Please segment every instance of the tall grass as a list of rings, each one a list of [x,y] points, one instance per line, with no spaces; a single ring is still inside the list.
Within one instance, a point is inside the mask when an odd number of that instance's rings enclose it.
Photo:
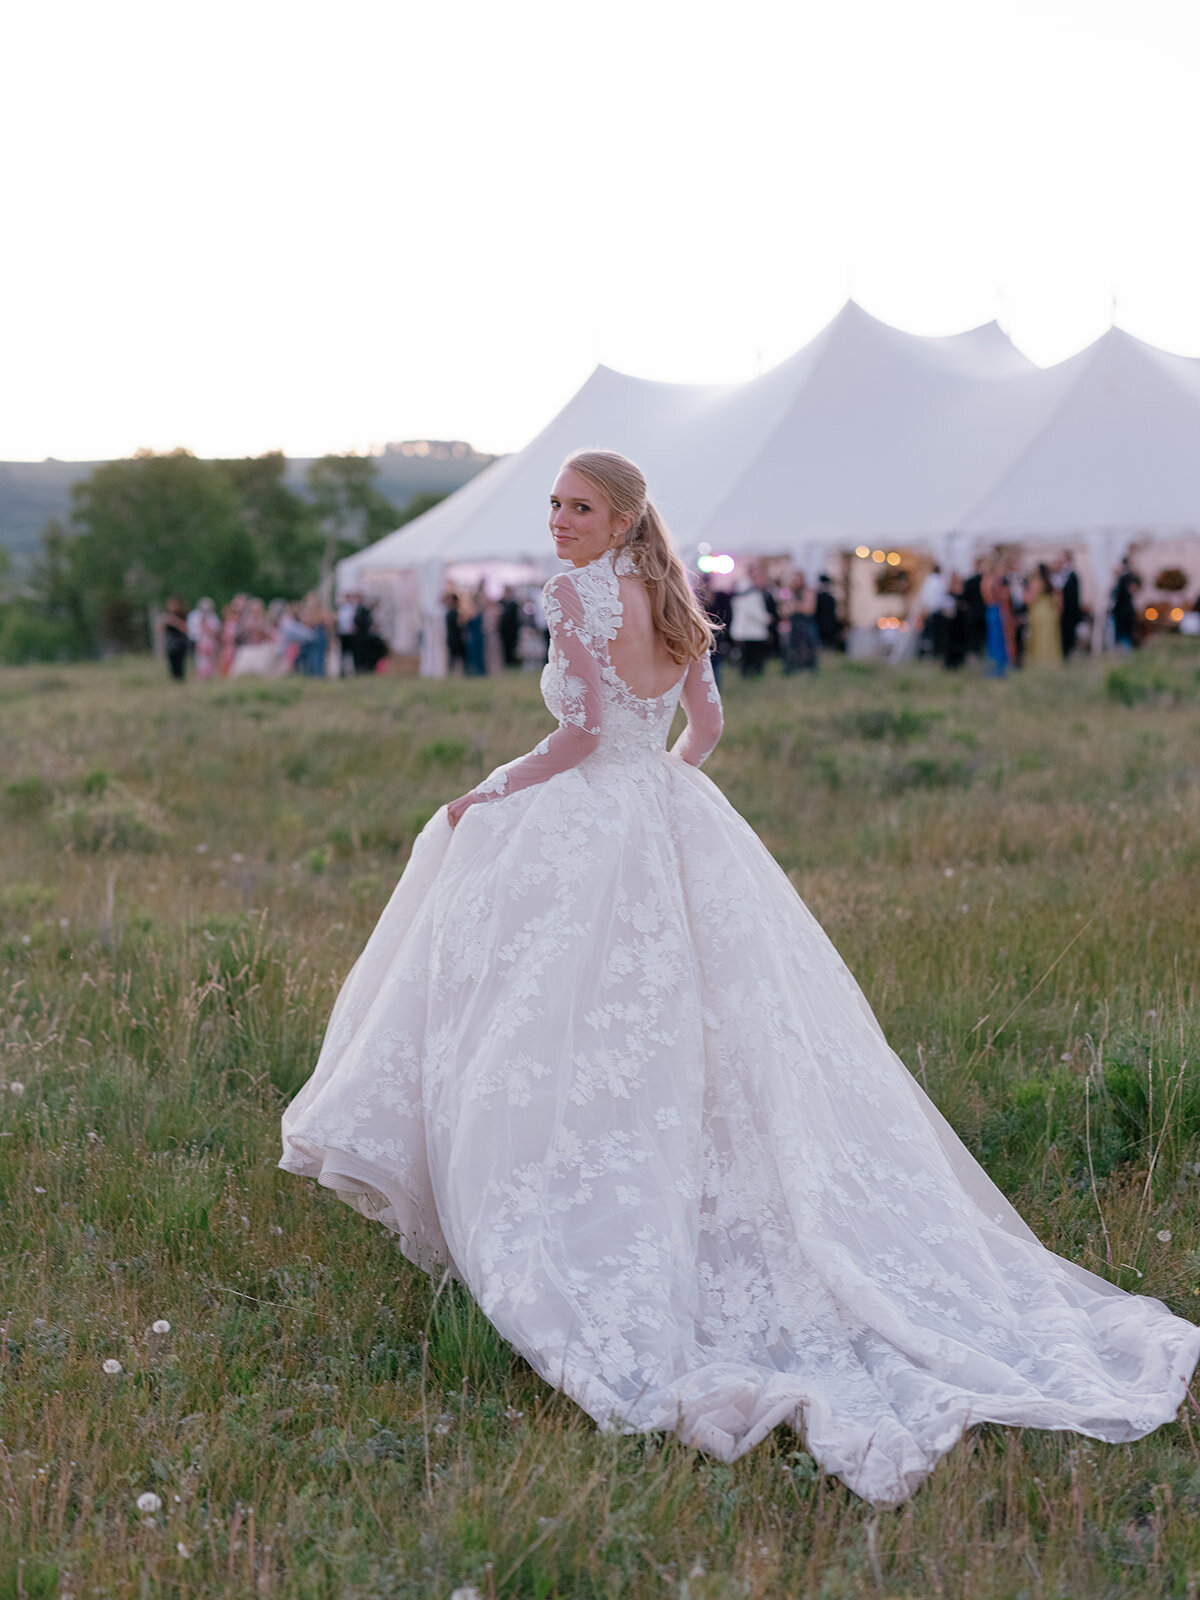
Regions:
[[[1187,1418],[1129,1447],[985,1427],[962,1442],[908,1506],[875,1514],[818,1471],[787,1428],[730,1468],[660,1436],[605,1436],[515,1357],[461,1290],[413,1270],[388,1236],[317,1188],[276,1172],[278,1110],[309,1073],[330,1003],[432,810],[546,731],[533,682],[173,685],[148,665],[121,663],[0,675],[0,993],[0,1596],[445,1596],[466,1585],[486,1596],[591,1597],[1180,1595],[1200,1594],[1200,1428]],[[819,677],[728,686],[726,738],[707,769],[765,837],[864,985],[894,1043],[967,1142],[1051,1246],[1118,1282],[1200,1317],[1200,961],[1200,680],[1194,655],[1164,650],[1127,664],[998,683],[828,662]]]

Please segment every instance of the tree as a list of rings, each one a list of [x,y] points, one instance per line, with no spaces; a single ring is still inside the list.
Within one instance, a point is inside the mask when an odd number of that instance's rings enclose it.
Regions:
[[[232,483],[241,505],[243,521],[253,543],[259,585],[265,595],[291,597],[308,592],[318,581],[324,540],[316,508],[286,485],[287,458],[276,450],[258,457],[227,459],[216,462]]]
[[[313,462],[307,471],[307,483],[314,508],[325,535],[320,576],[322,588],[327,586],[337,560],[399,526],[403,519],[395,507],[377,487],[378,466],[374,458],[352,452],[342,455],[326,455]]]
[[[223,468],[180,449],[162,455],[142,450],[133,457],[103,464],[73,488],[71,522],[77,533],[68,546],[69,569],[87,630],[100,645],[142,648],[149,642],[149,611],[177,592],[191,599],[208,593],[220,604],[234,592],[254,587],[257,571],[255,552],[234,484]]]

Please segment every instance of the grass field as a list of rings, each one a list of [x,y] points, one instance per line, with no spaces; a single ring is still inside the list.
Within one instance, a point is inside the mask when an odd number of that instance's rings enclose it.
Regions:
[[[0,673],[0,991],[0,1596],[443,1597],[471,1585],[484,1597],[1049,1597],[1200,1596],[1200,1420],[1181,1421],[1129,1447],[985,1427],[964,1440],[906,1507],[875,1513],[819,1473],[786,1428],[731,1468],[658,1436],[605,1436],[509,1352],[463,1295],[411,1269],[389,1237],[314,1185],[276,1172],[279,1109],[310,1072],[330,1003],[436,805],[547,731],[534,680],[170,685],[154,663]],[[1080,1263],[1200,1319],[1200,660],[1166,645],[1132,661],[1007,682],[831,662],[819,677],[728,686],[726,739],[706,768],[768,842],[859,978],[897,1049],[1043,1239]]]

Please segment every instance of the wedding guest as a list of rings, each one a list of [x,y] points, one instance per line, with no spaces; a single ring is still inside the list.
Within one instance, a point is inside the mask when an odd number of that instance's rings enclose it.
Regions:
[[[197,679],[204,680],[211,678],[217,672],[221,634],[221,623],[213,599],[205,597],[199,601],[195,611],[196,623],[193,639]]]
[[[326,674],[331,617],[328,609],[317,592],[313,592],[305,598],[298,612],[299,620],[311,630],[311,637],[301,649],[297,665],[299,671],[308,676],[323,678]]]
[[[1007,593],[1008,614],[1005,619],[1006,633],[1010,662],[1018,670],[1023,666],[1028,623],[1027,606],[1024,583],[1019,571],[1017,556],[1011,556],[1005,564],[1004,582]]]
[[[739,579],[732,597],[729,636],[739,655],[741,677],[746,678],[762,676],[771,640],[772,613],[760,582],[756,582],[757,572],[752,568],[749,574]]]
[[[241,622],[242,614],[247,598],[244,594],[235,595],[226,606],[222,615],[219,672],[222,677],[228,677],[231,673],[238,646],[241,639]]]
[[[983,570],[977,570],[963,578],[962,597],[966,638],[966,654],[984,656],[987,650],[987,629],[986,604],[983,597]]]
[[[1079,577],[1069,552],[1064,552],[1057,563],[1054,576],[1055,587],[1061,598],[1060,623],[1061,649],[1063,659],[1068,658],[1076,647],[1079,625],[1082,619]]]
[[[304,671],[301,661],[304,651],[315,637],[315,629],[301,620],[296,606],[284,606],[280,614],[278,624],[278,637],[284,652],[287,671]]]
[[[729,648],[728,629],[731,616],[731,605],[729,593],[716,588],[709,574],[701,573],[695,584],[696,597],[713,630],[714,642],[709,657],[715,683],[720,687],[724,657]]]
[[[1133,649],[1135,642],[1135,596],[1141,587],[1141,580],[1131,568],[1127,556],[1123,561],[1112,595],[1112,609],[1115,646],[1120,650],[1128,651]]]
[[[467,661],[465,638],[462,623],[462,603],[458,592],[451,588],[443,594],[444,619],[448,664],[448,674],[465,673]]]
[[[239,640],[230,669],[230,678],[253,676],[274,678],[285,674],[289,665],[286,646],[280,639],[277,622],[282,616],[285,604],[281,601],[273,602],[271,614],[258,597],[247,598],[240,615]]]
[[[947,598],[947,587],[940,565],[935,563],[922,581],[907,616],[918,655],[929,655],[936,659],[945,659],[945,618],[944,609]]]
[[[968,651],[968,611],[964,593],[964,583],[958,572],[952,570],[947,583],[947,597],[945,605],[946,627],[944,665],[949,671],[961,668],[965,662]]]
[[[186,664],[190,646],[187,621],[187,608],[185,602],[176,596],[167,600],[163,618],[165,654],[170,675],[175,681],[183,681],[186,673]]]
[[[465,617],[464,638],[466,657],[466,675],[471,676],[483,676],[487,675],[484,619],[486,599],[483,584],[479,583],[469,598]]]
[[[825,650],[840,651],[844,650],[844,633],[831,580],[828,574],[822,573],[819,577],[815,611],[820,647]]]
[[[521,620],[521,609],[512,587],[506,587],[501,598],[498,631],[504,669],[511,669],[520,666],[518,647]]]
[[[985,564],[980,576],[980,598],[984,608],[985,622],[985,651],[989,663],[988,676],[1001,677],[1006,675],[1010,662],[1004,616],[1008,594],[1003,579],[1003,564],[997,559]]]
[[[1052,575],[1047,565],[1042,563],[1027,587],[1028,616],[1029,628],[1026,661],[1031,667],[1048,666],[1061,666],[1063,661],[1063,643],[1061,623],[1062,597],[1054,585]]]
[[[336,629],[340,651],[339,676],[349,676],[354,670],[354,620],[356,607],[360,597],[355,593],[346,593],[339,600],[336,611]]]
[[[787,594],[787,641],[784,660],[785,671],[817,671],[819,666],[819,634],[816,617],[816,590],[800,576]],[[781,606],[781,627],[784,625]]]
[[[375,673],[388,652],[387,645],[376,630],[372,610],[361,594],[357,600],[354,616],[354,630],[352,638],[352,653],[356,675],[367,675]]]

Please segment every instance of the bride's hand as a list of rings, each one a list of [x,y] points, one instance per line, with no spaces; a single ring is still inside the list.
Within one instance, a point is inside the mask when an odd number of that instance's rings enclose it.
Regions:
[[[478,800],[478,796],[464,795],[449,803],[447,807],[447,815],[451,828],[455,827],[467,809]]]

